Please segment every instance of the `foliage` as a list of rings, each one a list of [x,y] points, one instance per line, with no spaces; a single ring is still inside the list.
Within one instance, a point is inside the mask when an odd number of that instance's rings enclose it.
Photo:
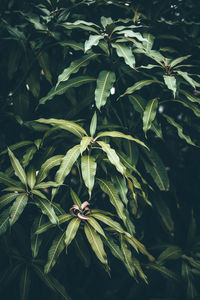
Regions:
[[[200,45],[198,11],[199,4],[194,1],[154,1],[150,2],[142,1],[70,0],[66,1],[58,0],[22,1],[12,0],[2,2],[0,33],[1,37],[1,127],[0,180],[1,192],[0,201],[1,293],[4,298],[21,299],[77,299],[84,296],[88,299],[168,299],[198,299],[200,295],[198,283],[200,272],[200,259],[198,183],[200,98],[199,61],[198,53]]]

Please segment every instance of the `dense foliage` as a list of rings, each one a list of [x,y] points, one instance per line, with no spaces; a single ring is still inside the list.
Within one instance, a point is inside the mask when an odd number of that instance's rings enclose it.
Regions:
[[[199,280],[200,276],[199,185],[200,82],[199,63],[200,36],[199,1],[168,1],[44,0],[36,1],[10,0],[2,1],[0,30],[1,38],[0,56],[1,72],[0,76],[1,86],[0,103],[1,107],[0,198],[0,296],[6,299],[77,299],[84,297],[88,299],[113,299],[180,300],[200,299]]]

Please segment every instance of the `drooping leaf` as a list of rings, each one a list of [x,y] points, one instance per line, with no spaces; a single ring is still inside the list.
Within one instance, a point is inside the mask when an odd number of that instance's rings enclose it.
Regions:
[[[102,150],[107,154],[109,160],[116,168],[119,172],[123,175],[125,171],[125,167],[121,164],[120,160],[114,149],[111,148],[110,145],[104,142],[100,141],[96,142],[101,146]]]
[[[136,67],[135,66],[135,58],[132,52],[132,51],[131,47],[124,44],[118,43],[112,43],[112,47],[116,49],[117,54],[119,57],[123,57],[126,64],[130,66],[132,68]]]
[[[9,154],[12,166],[20,180],[24,185],[27,185],[27,180],[25,172],[19,161],[15,156],[12,151],[8,148],[8,154]]]
[[[74,239],[73,246],[74,244],[75,250],[76,250],[78,255],[77,256],[82,262],[87,269],[90,266],[91,262],[91,256],[88,247],[86,243],[85,237],[81,234],[77,233],[75,238]]]
[[[41,236],[38,236],[35,232],[41,225],[43,222],[43,216],[42,214],[38,216],[35,219],[31,228],[31,246],[32,256],[33,258],[37,257],[42,241],[42,240]]]
[[[4,195],[0,197],[0,209],[2,208],[14,200],[18,195],[17,193],[8,193],[4,194]]]
[[[112,88],[114,83],[116,79],[115,73],[110,71],[109,71],[104,70],[99,73],[97,81],[97,86],[95,92],[95,102],[98,109],[100,110],[102,106],[104,106],[108,97],[109,97],[111,88]]]
[[[91,137],[93,137],[96,131],[97,123],[97,114],[95,111],[91,121],[90,126],[90,133]]]
[[[71,148],[71,149],[67,151],[66,155],[63,158],[60,167],[57,172],[55,176],[56,183],[57,182],[61,184],[63,183],[66,177],[70,172],[73,165],[78,158],[80,154],[80,145],[77,145]]]
[[[21,274],[20,283],[20,299],[24,300],[28,300],[30,290],[31,280],[30,271],[28,267],[26,265]]]
[[[164,81],[165,83],[169,90],[170,89],[173,93],[175,99],[176,93],[176,88],[177,90],[176,82],[176,78],[173,76],[164,75],[164,77],[163,75]]]
[[[91,246],[98,259],[104,264],[107,265],[108,263],[107,256],[104,249],[103,243],[98,233],[87,223],[85,223],[84,228],[85,233],[89,243],[90,243]]]
[[[92,141],[92,137],[86,136],[84,136],[81,140],[80,146],[80,150],[81,154],[82,156],[82,154],[87,148],[91,142]]]
[[[157,264],[156,264],[151,263],[146,266],[149,270],[149,268],[159,272],[162,275],[168,279],[176,281],[179,281],[179,278],[176,273],[175,273],[164,266]]]
[[[163,116],[167,121],[170,125],[174,126],[177,130],[179,137],[184,140],[189,144],[194,146],[196,145],[192,142],[191,138],[183,133],[183,129],[181,125],[174,121],[174,119],[165,114],[163,114]]]
[[[87,135],[86,131],[79,125],[74,122],[61,119],[53,119],[55,118],[45,119],[41,118],[41,119],[36,120],[36,122],[47,124],[49,124],[53,126],[58,126],[58,127],[68,131],[76,135],[80,138],[82,138],[83,135]]]
[[[158,99],[156,98],[153,99],[148,101],[148,102],[145,109],[143,116],[143,130],[145,134],[151,127],[152,123],[155,118],[158,105]]]
[[[97,46],[100,40],[105,38],[103,37],[105,36],[99,35],[90,35],[88,40],[86,41],[84,46],[85,50],[85,52],[86,52],[92,48],[93,46]]]
[[[60,83],[68,80],[71,75],[72,74],[77,73],[81,67],[84,67],[88,65],[90,61],[91,60],[97,57],[100,54],[94,53],[90,53],[85,55],[79,59],[72,61],[69,67],[65,69],[64,70],[59,76],[58,79],[56,86],[56,88],[58,87]]]
[[[164,165],[157,153],[151,149],[151,151],[145,151],[149,161],[148,161],[145,159],[143,159],[144,165],[147,171],[151,176],[160,190],[162,191],[166,191],[169,190],[169,179]]]
[[[112,180],[116,189],[117,189],[118,193],[120,196],[120,197],[125,205],[127,206],[128,202],[127,195],[128,189],[127,187],[125,178],[119,175],[114,176],[116,177],[112,177]]]
[[[118,244],[116,244],[113,238],[108,233],[106,234],[107,238],[105,241],[105,244],[110,248],[111,252],[115,257],[123,262],[124,262],[124,256],[122,251]]]
[[[186,96],[189,101],[190,99],[190,101],[195,103],[195,102],[200,104],[200,99],[197,97],[196,97],[188,92],[189,91],[184,90],[180,90],[180,92]]]
[[[182,254],[182,249],[178,246],[170,246],[166,248],[159,256],[157,260],[160,262],[158,263],[160,263],[167,260],[176,260],[180,258]]]
[[[51,246],[48,252],[48,259],[46,264],[44,268],[44,270],[45,274],[49,273],[49,272],[56,263],[58,258],[60,254],[63,250],[65,246],[64,240],[65,238],[65,232],[60,232],[53,241]]]
[[[66,250],[67,252],[67,249],[70,244],[75,237],[80,225],[81,221],[81,219],[77,218],[73,218],[68,225],[65,233],[65,239],[64,243],[65,242]]]
[[[150,85],[154,83],[159,83],[160,85],[160,82],[155,80],[144,80],[136,82],[133,86],[132,86],[127,89],[126,90],[119,98],[123,97],[128,94],[129,95],[138,90],[139,90],[145,86],[146,86]]]
[[[81,168],[82,176],[86,186],[88,189],[89,196],[91,199],[91,195],[94,184],[95,178],[96,173],[97,165],[95,158],[89,155],[85,155],[81,157]]]
[[[132,262],[132,254],[130,249],[126,241],[123,236],[124,235],[120,235],[120,239],[121,249],[123,253],[124,257],[124,263],[130,275],[136,279],[136,271],[134,266]]]
[[[10,219],[9,219],[11,227],[15,222],[16,222],[22,213],[27,204],[28,200],[28,196],[26,194],[22,194],[18,196],[17,197],[15,201],[10,209]]]
[[[115,221],[111,218],[107,216],[102,212],[102,213],[97,211],[96,213],[93,209],[92,211],[92,216],[104,223],[116,231],[120,233],[125,233],[124,229],[122,227],[119,223]]]
[[[52,224],[57,224],[58,222],[58,217],[57,217],[53,208],[49,202],[47,200],[39,198],[38,196],[35,200],[37,205],[41,210],[43,214],[47,215],[49,219]]]
[[[169,208],[165,202],[162,198],[158,198],[157,200],[156,198],[154,202],[153,202],[157,212],[160,218],[161,222],[164,226],[164,227],[173,237],[174,233],[174,222]]]
[[[182,77],[195,89],[196,85],[195,87],[195,83],[193,79],[189,76],[187,72],[185,72],[177,70],[176,72]]]
[[[104,231],[99,223],[91,216],[90,215],[87,221],[93,228],[97,232],[100,234],[106,239],[106,237]]]
[[[41,167],[37,176],[37,183],[41,182],[41,181],[47,177],[49,171],[54,167],[60,164],[64,156],[62,155],[57,155],[53,156],[43,163]]]
[[[6,232],[9,226],[10,211],[10,207],[7,207],[9,208],[3,210],[3,211],[0,215],[0,236]]]
[[[58,87],[54,87],[50,90],[46,96],[40,99],[39,104],[44,104],[47,102],[45,101],[51,100],[57,95],[61,95],[65,93],[68,89],[74,87],[78,87],[84,84],[85,84],[97,81],[96,80],[95,78],[87,76],[77,76],[77,77],[70,79],[66,82],[60,83]]]
[[[105,137],[107,136],[115,138],[122,138],[133,141],[139,144],[148,149],[148,147],[141,141],[137,139],[132,137],[131,135],[127,135],[117,131],[107,131],[99,133],[95,139],[96,140],[100,137]]]
[[[111,182],[98,178],[97,181],[100,186],[100,187],[104,193],[105,192],[108,195],[111,203],[115,208],[118,215],[125,223],[126,221],[126,217],[124,211],[124,206],[118,195],[114,186]]]

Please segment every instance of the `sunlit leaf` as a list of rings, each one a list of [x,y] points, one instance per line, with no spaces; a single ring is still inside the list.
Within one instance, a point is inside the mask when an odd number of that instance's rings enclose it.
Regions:
[[[89,196],[91,199],[91,195],[94,184],[95,178],[96,173],[97,165],[95,158],[89,155],[85,155],[81,157],[81,168],[82,176],[86,186],[87,186],[88,190]]]
[[[65,233],[65,238],[64,243],[65,241],[66,250],[67,252],[67,249],[70,244],[75,237],[80,225],[81,219],[77,218],[73,218],[68,225]]]
[[[10,225],[12,226],[18,219],[24,210],[27,204],[28,200],[28,196],[26,194],[22,194],[18,196],[17,197],[15,201],[10,209]]]
[[[112,43],[112,47],[115,48],[118,56],[124,58],[125,63],[131,67],[132,68],[136,67],[135,66],[135,58],[132,52],[132,51],[131,47],[124,44],[118,43]]]
[[[90,133],[91,137],[93,137],[96,131],[97,123],[97,115],[95,111],[91,121],[90,126]]]
[[[8,193],[4,194],[4,195],[0,197],[0,209],[2,208],[14,200],[18,195],[17,193]]]
[[[164,77],[163,75],[164,81],[165,83],[169,90],[170,89],[173,93],[175,99],[176,93],[176,88],[177,90],[176,82],[176,78],[173,76],[164,75]]]
[[[8,148],[8,151],[10,158],[12,166],[15,171],[21,182],[25,185],[27,184],[27,180],[25,172],[19,161],[15,156],[12,151]]]
[[[47,200],[39,198],[38,196],[36,199],[36,203],[37,205],[41,210],[43,214],[47,215],[52,224],[56,224],[58,223],[58,219],[53,208],[49,202]]]
[[[61,162],[64,156],[62,155],[57,155],[53,156],[43,163],[41,167],[37,176],[37,183],[41,182],[41,181],[47,177],[49,171],[54,167],[58,165],[60,165]]]
[[[80,146],[80,150],[81,154],[82,156],[82,154],[87,148],[91,142],[92,141],[92,137],[86,136],[84,136],[81,140]]]
[[[85,52],[86,52],[94,46],[97,46],[100,40],[105,38],[103,37],[105,36],[99,35],[90,35],[88,40],[86,41],[84,46],[85,50]]]
[[[146,135],[146,133],[151,127],[152,123],[155,118],[158,105],[158,100],[156,97],[155,99],[149,100],[146,106],[143,116],[143,131],[144,131]]]
[[[135,92],[136,91],[141,89],[146,86],[150,85],[154,83],[160,83],[159,81],[153,80],[143,80],[141,81],[136,82],[133,86],[132,86],[127,89],[126,90],[121,96],[120,94],[120,98],[123,97],[128,94],[129,95]]]
[[[87,221],[94,229],[95,230],[100,234],[106,239],[105,233],[104,232],[100,224],[91,216],[90,216]]]

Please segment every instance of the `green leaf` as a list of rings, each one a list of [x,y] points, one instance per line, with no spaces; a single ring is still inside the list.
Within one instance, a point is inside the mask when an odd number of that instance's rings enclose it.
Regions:
[[[118,215],[125,223],[126,221],[126,217],[124,211],[124,206],[118,195],[114,186],[111,182],[101,179],[98,178],[97,181],[99,183],[100,187],[104,193],[105,192],[108,195],[111,203],[115,208]]]
[[[49,182],[42,182],[36,185],[35,185],[34,189],[45,189],[51,187],[56,187],[60,186],[60,184],[52,181],[47,181]]]
[[[34,189],[33,188],[36,182],[36,171],[34,167],[32,166],[30,167],[29,168],[27,174],[27,181],[30,188],[30,189]]]
[[[56,183],[57,182],[61,184],[63,183],[66,177],[70,172],[73,165],[78,158],[80,154],[80,145],[76,145],[67,152],[62,161],[60,167],[57,172],[55,176]]]
[[[103,211],[102,213],[97,211],[96,213],[95,210],[92,210],[92,216],[104,223],[116,231],[120,233],[125,233],[124,229],[122,227],[119,223],[115,221],[111,218],[105,215]]]
[[[26,194],[22,194],[18,196],[17,197],[15,201],[10,209],[10,225],[12,226],[18,219],[22,213],[26,206],[28,201],[28,196]]]
[[[37,183],[41,182],[41,181],[47,177],[49,171],[54,167],[58,165],[60,165],[61,162],[64,156],[62,155],[57,155],[53,156],[43,163],[41,167],[37,176]]]
[[[67,249],[70,244],[75,237],[80,225],[81,221],[81,219],[77,218],[73,218],[68,225],[65,233],[65,239],[66,251],[67,253]]]
[[[62,81],[67,81],[71,75],[72,74],[77,73],[81,67],[84,67],[88,65],[91,59],[93,59],[100,55],[101,54],[93,53],[89,53],[79,59],[72,61],[69,67],[65,69],[64,70],[60,75],[59,75],[57,84],[56,85],[56,89]]]
[[[137,38],[139,41],[144,42],[144,41],[148,43],[148,40],[141,35],[142,34],[138,32],[134,32],[133,30],[123,30],[119,32],[116,33],[118,34],[122,34],[127,37],[130,37]]]
[[[179,137],[184,140],[189,144],[195,146],[197,146],[192,142],[191,138],[183,133],[183,129],[181,125],[175,122],[174,119],[173,119],[170,117],[164,114],[161,115],[166,119],[168,123],[176,128],[178,132]]]
[[[60,254],[63,250],[65,246],[65,241],[64,243],[65,236],[65,232],[60,232],[53,241],[51,246],[48,252],[48,259],[46,265],[45,263],[44,272],[45,274],[49,273],[49,272],[56,263],[58,258]]]
[[[72,198],[74,204],[78,206],[79,207],[81,207],[81,203],[82,205],[81,201],[78,196],[71,187],[70,190],[70,194]]]
[[[104,106],[106,103],[107,98],[109,97],[111,88],[112,88],[114,83],[116,79],[115,73],[110,71],[109,71],[104,70],[100,72],[98,76],[96,89],[95,92],[95,99],[96,107],[100,110],[102,106]]]
[[[25,172],[19,161],[15,156],[12,151],[8,148],[8,154],[9,154],[12,166],[20,180],[24,185],[27,185],[27,180]]]
[[[37,149],[35,145],[32,146],[26,150],[25,154],[23,156],[21,163],[24,168],[27,166],[32,159],[34,155],[37,151]]]
[[[178,246],[171,246],[169,247],[168,247],[159,255],[158,259],[157,259],[159,263],[160,263],[167,260],[176,260],[178,259],[182,256],[183,252],[182,254],[182,249]]]
[[[86,186],[88,189],[89,196],[91,199],[91,195],[94,184],[95,178],[96,173],[97,165],[96,161],[94,157],[87,155],[85,155],[81,157],[81,168],[82,176]]]
[[[105,38],[103,37],[105,36],[99,35],[90,35],[88,40],[86,41],[85,42],[84,49],[85,47],[85,52],[86,52],[94,46],[97,46],[100,40]]]
[[[64,41],[60,42],[60,45],[64,47],[70,47],[77,51],[80,50],[80,51],[84,51],[84,47],[82,43],[78,43],[72,40],[66,40],[68,41]]]
[[[31,141],[23,141],[18,143],[17,143],[13,145],[11,145],[10,144],[9,149],[13,151],[19,149],[28,145],[30,145],[34,143]],[[5,150],[0,153],[0,156],[8,152],[8,149]]]
[[[61,128],[70,132],[74,134],[80,138],[82,138],[83,135],[87,135],[86,131],[79,125],[74,122],[61,119],[53,119],[55,118],[45,119],[41,118],[41,119],[36,120],[36,122],[47,124],[49,124],[53,126],[58,126],[58,128]]]
[[[23,270],[21,274],[20,283],[20,299],[23,300],[28,300],[30,288],[31,280],[30,271],[27,266],[23,269]]]
[[[125,171],[125,167],[122,165],[118,156],[114,149],[111,148],[110,145],[105,143],[105,142],[100,141],[96,142],[99,144],[104,152],[106,152],[106,153],[111,164],[113,164],[119,172],[123,175]]]
[[[35,258],[37,257],[39,250],[40,247],[42,242],[42,238],[39,235],[35,234],[36,229],[37,229],[42,226],[41,225],[43,221],[43,216],[42,214],[38,216],[35,219],[31,228],[31,245],[32,257]]]
[[[160,82],[155,80],[144,80],[136,82],[133,86],[129,87],[122,95],[121,94],[119,98],[120,98],[128,94],[131,94],[136,91],[139,90],[145,86],[146,86],[150,85],[154,83],[159,83],[160,85]]]
[[[173,60],[170,64],[170,68],[173,68],[174,67],[183,61],[189,58],[190,56],[191,58],[191,55],[187,55],[187,56],[180,57]]]
[[[116,49],[117,54],[119,57],[123,57],[126,64],[130,66],[132,68],[136,67],[135,66],[135,58],[132,52],[132,48],[131,47],[124,44],[114,43],[112,43],[112,47]]]
[[[55,224],[52,224],[51,222],[47,222],[37,228],[36,232],[35,233],[36,235],[37,233],[37,235],[42,233],[53,227],[55,227]],[[70,214],[64,214],[59,216],[58,217],[58,225],[60,225],[68,221],[74,217]]]
[[[160,197],[161,198],[155,199],[155,201],[153,203],[160,218],[165,228],[171,235],[172,237],[174,234],[174,222],[172,218],[171,213],[168,206],[166,204],[164,200]]]
[[[105,241],[106,246],[108,246],[110,248],[111,252],[115,257],[123,262],[124,262],[124,256],[122,251],[118,245],[116,244],[114,240],[111,236],[112,235],[106,234],[107,238]]]
[[[162,275],[168,279],[176,281],[179,281],[179,279],[177,275],[175,275],[177,274],[173,272],[167,268],[158,264],[154,264],[153,263],[149,264],[146,266],[149,270],[149,268],[159,272]]]
[[[128,190],[126,183],[126,181],[124,177],[118,175],[114,177],[112,177],[112,180],[118,193],[120,196],[120,197],[125,205],[127,206],[128,204],[127,194]]]
[[[191,77],[189,76],[187,72],[180,71],[176,71],[179,75],[183,77],[194,89],[196,88],[195,83]]]
[[[184,90],[180,90],[180,92],[186,96],[188,100],[190,100],[192,102],[200,104],[200,99],[197,97],[196,97],[188,92]]]
[[[18,195],[17,193],[8,193],[0,197],[0,209],[2,208],[14,200]]]
[[[57,95],[61,95],[65,93],[68,89],[74,87],[78,87],[84,84],[90,83],[96,81],[96,79],[92,77],[88,76],[77,76],[77,77],[70,79],[66,82],[59,84],[58,88],[54,87],[50,90],[46,96],[40,99],[39,104],[45,104],[46,102],[47,101],[52,99]]]
[[[132,261],[132,254],[130,249],[126,241],[122,235],[120,235],[120,237],[121,249],[124,256],[124,263],[130,275],[131,276],[136,279],[136,271]]]
[[[139,144],[148,149],[148,147],[141,141],[137,139],[132,137],[131,135],[127,135],[117,131],[107,131],[99,133],[95,139],[96,141],[99,137],[103,137],[107,136],[115,138],[122,138],[133,141]]]
[[[47,200],[43,199],[37,197],[36,200],[36,204],[41,210],[43,214],[47,215],[49,219],[52,224],[57,224],[58,222],[58,217],[57,217],[53,208],[49,202]]]
[[[97,115],[95,111],[91,121],[90,126],[90,133],[91,137],[93,137],[96,131],[97,123]]]
[[[80,146],[80,150],[81,156],[82,154],[87,148],[91,142],[92,141],[92,137],[86,136],[84,136],[81,140]]]
[[[176,88],[176,78],[173,76],[164,75],[164,77],[163,75],[164,81],[168,88],[169,89],[173,91],[174,98],[175,98],[177,86]]]
[[[151,127],[152,123],[155,118],[158,105],[158,100],[156,97],[155,99],[149,100],[146,106],[143,116],[143,130],[145,134]]]
[[[48,201],[49,201],[47,197],[46,198],[45,194],[38,190],[34,189],[30,191],[32,192],[31,193],[34,195],[38,196],[42,199],[44,199]]]
[[[58,25],[61,26],[67,29],[76,29],[76,28],[85,30],[86,31],[93,32],[97,34],[100,34],[98,33],[100,32],[91,26],[99,27],[99,26],[91,22],[87,22],[82,20],[78,20],[73,23],[67,22],[60,24]]]
[[[97,257],[102,263],[107,265],[108,263],[107,256],[104,249],[103,243],[98,233],[87,223],[85,223],[84,228],[85,233],[88,240],[93,250]]]
[[[104,232],[101,226],[93,217],[89,216],[88,220],[87,221],[93,228],[95,230],[100,234],[106,239],[105,233]]]
[[[164,165],[157,153],[155,151],[151,150],[149,153],[149,151],[145,151],[146,154],[149,160],[149,162],[144,159],[143,160],[146,171],[150,174],[153,179],[158,187],[161,191],[168,191],[169,189],[169,179]]]
[[[47,52],[42,51],[44,52],[41,52],[39,56],[38,55],[38,60],[41,67],[44,72],[44,74],[47,80],[52,84],[52,77],[50,69],[50,62],[49,57],[47,53]]]
[[[9,226],[10,211],[10,207],[6,208],[8,209],[3,210],[3,211],[0,215],[0,236],[6,232]]]

